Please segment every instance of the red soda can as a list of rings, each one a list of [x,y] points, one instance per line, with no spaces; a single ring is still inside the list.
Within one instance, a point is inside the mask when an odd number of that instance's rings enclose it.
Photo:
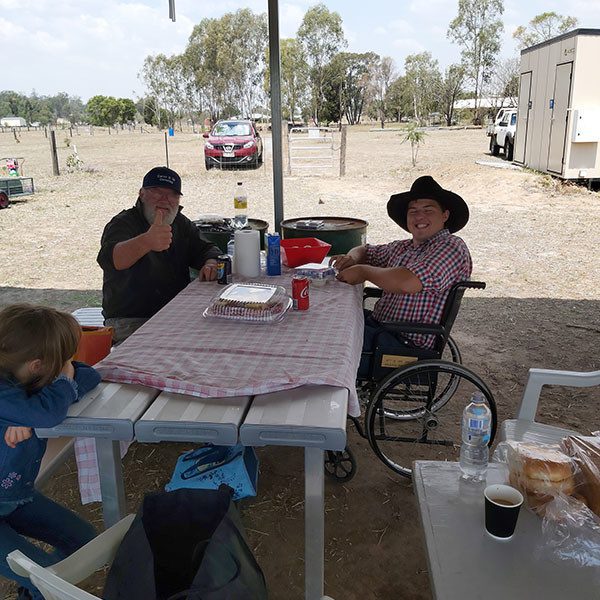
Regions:
[[[292,290],[293,310],[309,310],[309,279],[305,277],[295,276],[292,279]]]

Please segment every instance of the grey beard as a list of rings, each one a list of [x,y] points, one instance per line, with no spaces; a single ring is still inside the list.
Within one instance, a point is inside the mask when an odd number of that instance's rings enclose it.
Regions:
[[[142,200],[142,208],[144,216],[148,223],[152,225],[154,223],[156,210],[151,208]],[[168,211],[163,211],[163,224],[170,225],[172,224],[178,212],[178,207],[173,208]]]

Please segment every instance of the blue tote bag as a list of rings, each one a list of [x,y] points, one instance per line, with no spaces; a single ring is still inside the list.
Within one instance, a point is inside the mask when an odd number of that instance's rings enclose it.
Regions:
[[[207,446],[187,452],[180,456],[176,464],[171,480],[165,487],[166,492],[184,488],[207,489],[218,489],[220,485],[224,484],[232,488],[234,500],[256,495],[258,471],[258,458],[253,448],[238,444],[234,446]]]

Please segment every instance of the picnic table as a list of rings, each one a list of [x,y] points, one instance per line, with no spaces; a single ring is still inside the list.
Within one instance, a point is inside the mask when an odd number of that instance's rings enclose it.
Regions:
[[[203,318],[202,313],[221,286],[196,280],[97,366],[106,381],[70,409],[67,419],[56,428],[36,431],[43,436],[78,435],[96,437],[105,524],[114,523],[126,512],[119,441],[136,439],[141,442],[186,441],[231,445],[239,442],[251,446],[282,445],[305,448],[305,599],[320,600],[324,587],[324,490],[323,459],[325,450],[343,450],[346,442],[346,414],[360,414],[354,384],[362,343],[363,322],[361,289],[335,281],[311,290],[309,311],[290,312],[282,322],[270,324],[249,323]],[[264,283],[276,283],[290,289],[291,271],[279,277],[262,278]]]

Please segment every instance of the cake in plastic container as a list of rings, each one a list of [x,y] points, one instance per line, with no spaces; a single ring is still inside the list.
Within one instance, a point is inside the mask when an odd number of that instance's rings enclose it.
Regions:
[[[213,317],[240,321],[261,322],[277,322],[281,320],[292,305],[292,301],[285,289],[281,286],[253,283],[234,283],[227,286],[214,296],[209,305],[204,311],[203,316],[208,318]]]

